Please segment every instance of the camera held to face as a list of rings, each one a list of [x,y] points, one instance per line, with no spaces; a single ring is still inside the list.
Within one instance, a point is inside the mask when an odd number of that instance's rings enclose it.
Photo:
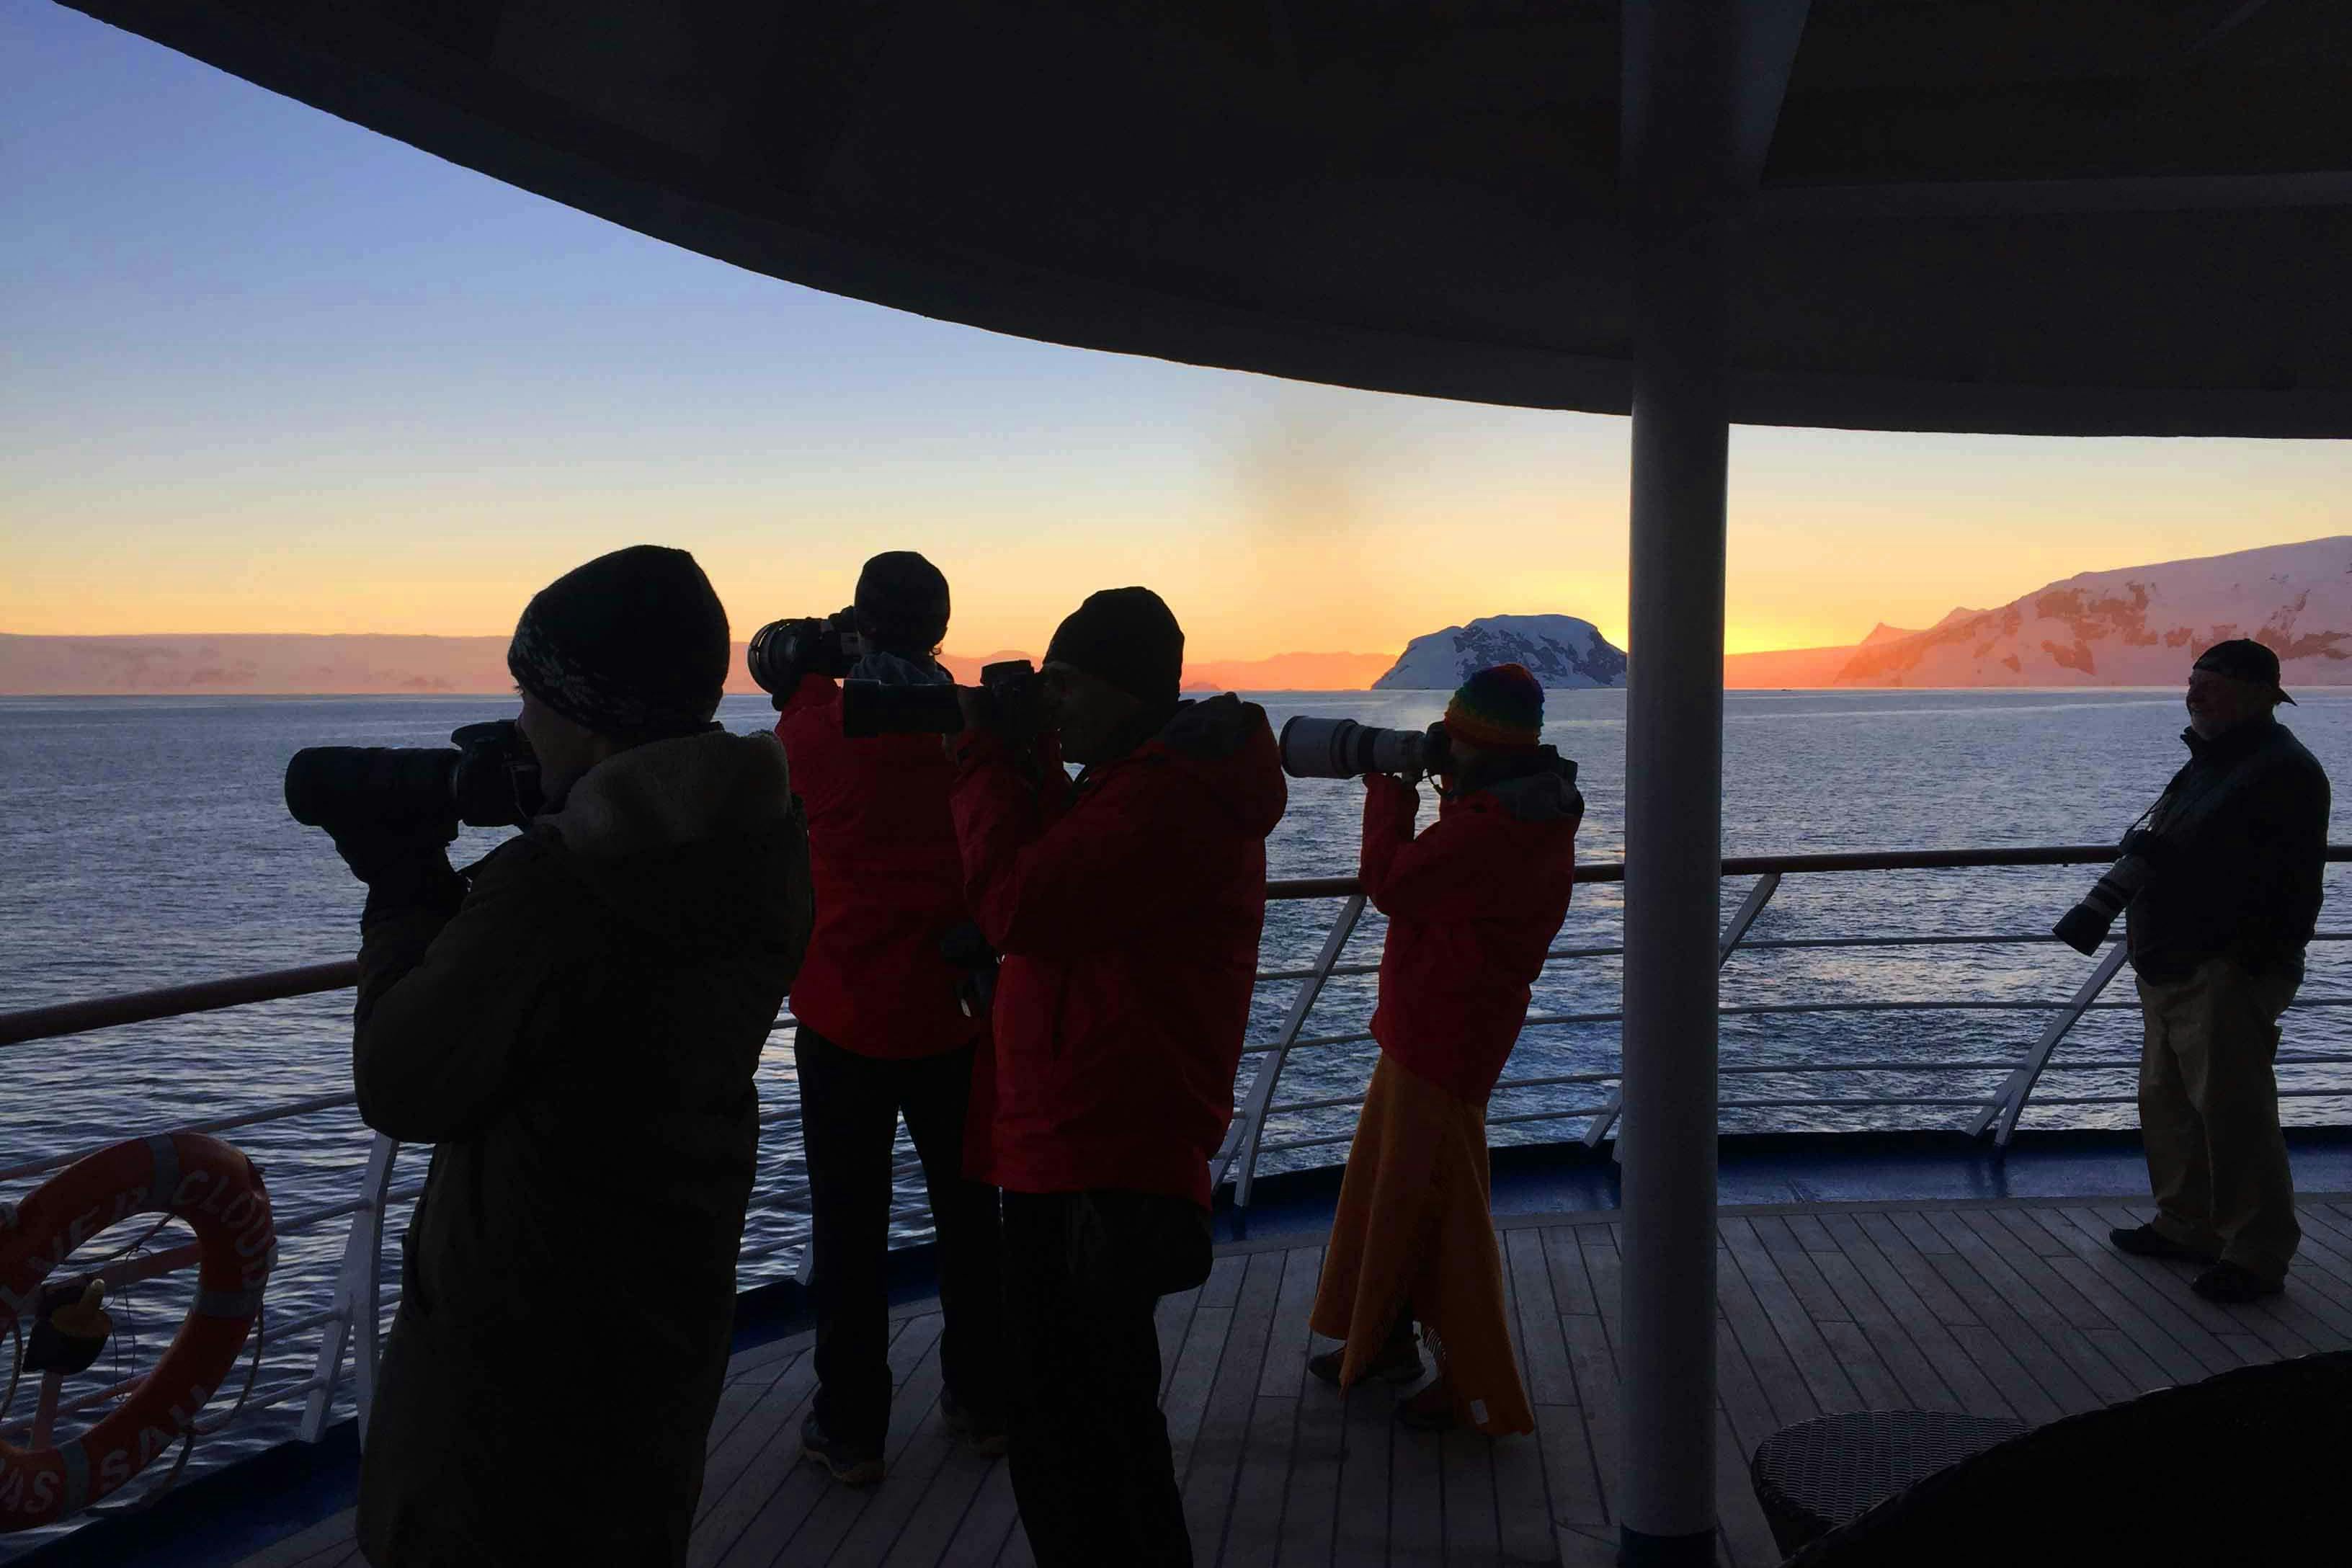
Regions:
[[[452,748],[315,747],[298,752],[288,765],[283,790],[289,813],[298,823],[341,835],[375,829],[392,833],[458,825],[490,827],[525,826],[544,805],[538,761],[513,721],[495,721],[463,726],[452,732]]]
[[[844,682],[842,699],[843,734],[850,739],[891,734],[957,734],[965,728],[961,693],[979,693],[986,724],[1020,738],[1034,737],[1045,728],[1044,684],[1030,661],[1015,659],[984,666],[974,689],[944,685],[906,686],[856,679]]]
[[[1283,768],[1290,776],[1301,778],[1351,778],[1373,773],[1414,776],[1448,773],[1452,763],[1451,746],[1442,720],[1423,731],[1388,730],[1347,720],[1299,715],[1286,721],[1279,741]]]
[[[748,671],[758,685],[775,698],[788,697],[804,676],[816,675],[838,679],[846,677],[867,650],[854,609],[845,609],[831,616],[777,620],[762,626],[751,638],[747,652]]]

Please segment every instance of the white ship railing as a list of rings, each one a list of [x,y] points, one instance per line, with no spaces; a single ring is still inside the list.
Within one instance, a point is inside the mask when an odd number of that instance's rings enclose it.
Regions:
[[[1955,997],[1911,1000],[1849,999],[1724,1005],[1724,1017],[1973,1012],[2049,1014],[2036,1039],[2019,1055],[1926,1059],[1831,1058],[1759,1063],[1727,1060],[1720,1078],[1920,1075],[1997,1086],[1930,1094],[1767,1095],[1722,1100],[1722,1110],[1929,1108],[1956,1110],[1958,1126],[2005,1148],[2028,1107],[2131,1104],[2131,1094],[2035,1094],[2043,1077],[2137,1068],[2137,1057],[2058,1058],[2059,1047],[2087,1012],[2136,1006],[2100,999],[2123,965],[2122,944],[2112,941],[2070,994],[2034,1000]],[[397,1213],[422,1191],[421,1180],[395,1185],[400,1145],[373,1134],[352,1197],[284,1214],[276,1226],[282,1242],[348,1220],[331,1305],[267,1329],[275,1347],[317,1334],[310,1374],[255,1389],[239,1409],[242,1419],[300,1400],[299,1437],[316,1442],[340,1410],[352,1408],[364,1430],[388,1309],[383,1245]],[[1243,1083],[1231,1131],[1212,1164],[1216,1183],[1245,1212],[1265,1157],[1328,1147],[1335,1163],[1350,1132],[1267,1138],[1274,1120],[1360,1105],[1362,1090],[1284,1101],[1275,1098],[1293,1058],[1370,1042],[1363,1026],[1306,1033],[1332,980],[1376,974],[1377,963],[1343,961],[1368,906],[1353,878],[1269,882],[1270,901],[1333,900],[1338,907],[1313,961],[1305,967],[1260,971],[1258,987],[1294,987],[1276,1034],[1244,1047]],[[1725,879],[1755,879],[1718,940],[1718,970],[1737,955],[1806,950],[1920,950],[2053,943],[2042,931],[1946,932],[1759,939],[1751,931],[1788,878],[2107,863],[2111,847],[2074,846],[2010,849],[1768,857],[1726,860]],[[357,963],[348,961],[0,1015],[0,1047],[350,988],[357,984]],[[1577,1121],[1576,1138],[1591,1149],[1618,1133],[1620,1073],[1613,1068],[1503,1079],[1496,1091],[1564,1090],[1567,1103],[1489,1117],[1489,1127]],[[121,1138],[173,1130],[223,1133],[352,1110],[357,1097],[349,1091],[307,1097],[208,1121],[124,1128]],[[85,1269],[118,1289],[194,1265],[191,1244]],[[57,1172],[89,1150],[53,1152],[0,1168],[0,1190]],[[58,1415],[100,1409],[137,1385],[133,1377],[58,1401]],[[754,1209],[797,1208],[808,1201],[805,1180],[787,1180],[753,1194]],[[1526,1028],[1622,1023],[1615,1010],[1531,1015]],[[2352,1074],[2281,1087],[2282,1097],[2352,1097]],[[1546,966],[1621,958],[1622,944],[1555,947]],[[2280,1068],[2352,1068],[2352,1055],[2297,1052],[2278,1057]],[[793,1237],[746,1247],[739,1260],[746,1265],[799,1248],[805,1279],[805,1245]],[[761,1114],[761,1126],[798,1135],[796,1104]],[[1580,866],[1580,885],[1622,880],[1621,864]],[[2297,1009],[2352,1006],[2352,994],[2299,996]],[[23,1441],[30,1417],[0,1423],[0,1439]],[[2352,941],[2352,931],[2321,931],[2318,942]],[[2352,845],[2329,848],[2330,861],[2352,860]],[[898,1173],[913,1170],[902,1149]],[[787,1012],[773,1031],[793,1026]]]
[[[2053,1060],[2059,1046],[2088,1011],[2137,1008],[2137,1003],[2099,1000],[2126,962],[2119,929],[2070,996],[2042,999],[1823,1000],[1721,1005],[1721,1016],[1978,1012],[2049,1013],[2049,1022],[2021,1056],[2006,1058],[1817,1059],[1801,1062],[1723,1063],[1719,1079],[1892,1074],[1957,1079],[2003,1074],[1990,1092],[1750,1097],[1719,1100],[1718,1110],[1938,1108],[1965,1111],[1965,1130],[2006,1149],[2044,1073],[2071,1074],[2137,1068],[2137,1057]],[[1263,1156],[1348,1143],[1352,1131],[1267,1141],[1268,1121],[1286,1115],[1360,1106],[1361,1092],[1280,1102],[1274,1098],[1292,1055],[1368,1043],[1369,1027],[1310,1036],[1304,1029],[1330,980],[1377,973],[1377,963],[1339,963],[1368,906],[1352,878],[1270,885],[1269,898],[1336,898],[1341,903],[1314,963],[1306,968],[1261,973],[1260,983],[1297,983],[1282,1026],[1272,1038],[1245,1047],[1244,1060],[1257,1058],[1231,1131],[1213,1166],[1219,1187],[1231,1183],[1234,1205],[1248,1208]],[[1718,939],[1718,971],[1736,954],[1813,950],[1884,950],[2057,944],[2049,931],[1754,939],[1750,931],[1788,877],[2111,864],[2112,846],[2060,846],[2008,849],[1848,853],[1740,858],[1724,861],[1724,878],[1755,879]],[[1574,1088],[1592,1092],[1587,1102],[1488,1117],[1488,1127],[1583,1120],[1580,1142],[1593,1149],[1610,1137],[1621,1116],[1620,1072],[1612,1069],[1502,1079],[1495,1091]],[[1619,1011],[1531,1014],[1522,1028],[1622,1024]],[[1545,965],[1622,957],[1622,944],[1553,948]],[[2352,1079],[2281,1087],[2284,1098],[2336,1098],[2352,1094]],[[2291,1052],[2276,1058],[2276,1066],[2294,1068],[2352,1066],[2352,1056]],[[2045,1107],[2133,1104],[2134,1095],[2057,1094],[2039,1098]],[[1623,880],[1622,863],[1580,866],[1579,886]],[[2299,1010],[2352,1005],[2352,995],[2297,996]],[[2322,931],[2315,942],[2352,941],[2352,931]],[[2330,862],[2352,859],[2352,846],[2329,848]]]

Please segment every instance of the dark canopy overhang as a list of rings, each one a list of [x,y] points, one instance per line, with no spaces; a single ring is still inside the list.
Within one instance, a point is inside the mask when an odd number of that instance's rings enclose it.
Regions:
[[[680,246],[815,288],[1027,337],[1342,384],[1496,403],[1623,413],[1629,402],[1630,237],[1619,184],[1620,8],[1599,0],[874,0],[802,5],[708,0],[74,0],[79,8],[436,154]],[[1787,79],[1758,93],[1766,132],[1730,306],[1733,416],[1742,422],[2032,433],[2352,436],[2352,313],[2343,296],[2352,242],[2352,5],[2332,0],[1813,0]]]

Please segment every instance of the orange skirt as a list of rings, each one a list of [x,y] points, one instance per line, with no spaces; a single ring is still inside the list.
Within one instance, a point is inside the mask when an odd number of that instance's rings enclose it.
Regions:
[[[1345,1341],[1341,1385],[1351,1385],[1383,1348],[1399,1317],[1409,1308],[1454,1395],[1459,1421],[1491,1436],[1531,1432],[1534,1419],[1511,1350],[1500,1260],[1492,1226],[1484,1104],[1460,1100],[1412,1073],[1383,1052],[1375,1068],[1352,1143],[1310,1324],[1315,1332]]]

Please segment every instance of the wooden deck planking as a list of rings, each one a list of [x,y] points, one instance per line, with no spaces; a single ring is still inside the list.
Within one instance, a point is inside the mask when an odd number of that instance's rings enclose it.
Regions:
[[[1718,1224],[1726,1252],[1748,1285],[1822,1415],[1865,1409],[1865,1402],[1824,1337],[1822,1305],[1800,1294],[1748,1220],[1728,1216]],[[1842,1321],[1843,1307],[1822,1287],[1812,1294],[1827,1298],[1828,1321]],[[1817,1281],[1819,1277],[1808,1261],[1802,1268]]]
[[[1952,1251],[1931,1259],[1990,1326],[2004,1332],[2016,1354],[2032,1369],[2038,1381],[2071,1414],[2128,1397],[2134,1392],[2061,1310],[2047,1301],[1955,1215],[1936,1214],[1931,1222],[1952,1246]]]
[[[1377,1441],[1385,1440],[1390,1447],[1387,1560],[1393,1568],[1444,1568],[1444,1498],[1438,1441],[1408,1432],[1391,1421]],[[1335,1562],[1345,1563],[1350,1560],[1335,1556]]]
[[[1336,1565],[1383,1562],[1390,1532],[1391,1440],[1394,1395],[1388,1384],[1377,1383],[1353,1390],[1344,1402],[1341,1468],[1339,1482],[1339,1502],[1328,1561]],[[1328,1404],[1342,1405],[1336,1395],[1328,1395]]]
[[[354,1552],[355,1509],[346,1509],[320,1522],[282,1539],[265,1550],[244,1560],[239,1568],[310,1568],[313,1564],[339,1561],[339,1555]]]
[[[1809,1260],[1838,1300],[1851,1321],[1899,1388],[1904,1405],[1910,1408],[1957,1412],[1962,1405],[1931,1360],[1853,1261],[1841,1251],[1809,1250]]]
[[[995,1563],[1008,1540],[1020,1534],[1017,1507],[1007,1467],[1001,1460],[989,1462],[987,1477],[950,1537],[947,1548],[939,1559],[939,1568],[980,1568]]]
[[[1499,1232],[1497,1239],[1515,1354],[1533,1405],[1573,1399],[1574,1387],[1538,1230]],[[1539,1428],[1535,1440],[1489,1444],[1496,1506],[1497,1561],[1507,1563],[1550,1563],[1557,1555],[1552,1533],[1554,1510],[1544,1466]]]
[[[719,1562],[719,1568],[752,1568],[779,1560],[787,1546],[812,1563],[827,1562],[842,1537],[874,1500],[874,1491],[860,1493],[833,1483],[824,1471],[813,1464],[798,1463],[783,1477]],[[936,1311],[909,1321],[892,1342],[889,1355],[895,1392],[884,1443],[886,1459],[902,1452],[918,1422],[935,1405],[938,1382],[936,1347],[943,1323]],[[913,1385],[928,1376],[932,1398],[924,1401]]]
[[[1808,1382],[1785,1346],[1732,1254],[1726,1247],[1717,1253],[1717,1292],[1722,1312],[1771,1409],[1774,1429],[1822,1415]]]
[[[1340,1478],[1346,1456],[1346,1405],[1339,1400],[1315,1396],[1316,1384],[1305,1372],[1305,1359],[1318,1349],[1311,1338],[1302,1344],[1292,1448],[1277,1550],[1272,1559],[1281,1568],[1328,1568],[1339,1514]],[[1302,1300],[1310,1305],[1320,1276],[1325,1249],[1318,1246],[1289,1252],[1281,1310],[1296,1309]],[[1261,1396],[1280,1392],[1272,1367],[1261,1385]]]
[[[1718,1504],[1723,1553],[1736,1568],[1772,1568],[1782,1561],[1761,1506],[1755,1496],[1748,1473],[1750,1451],[1732,1431],[1726,1413],[1718,1406],[1716,1460],[1716,1491]]]
[[[1307,1321],[1319,1272],[1320,1248],[1297,1248],[1264,1256],[1276,1277],[1276,1298],[1225,1531],[1225,1554],[1242,1560],[1273,1563],[1282,1550],[1286,1502],[1298,1448],[1297,1426],[1311,1344]]]
[[[1207,1402],[1188,1454],[1179,1457],[1178,1468],[1189,1535],[1213,1562],[1223,1542],[1255,1415],[1255,1405],[1286,1257],[1281,1251],[1260,1251],[1248,1256]]]
[[[1746,1474],[1755,1446],[1780,1426],[1828,1410],[1912,1406],[2016,1415],[2035,1422],[2246,1363],[2352,1344],[2352,1202],[2306,1198],[2305,1239],[2284,1297],[2238,1308],[2206,1303],[2186,1289],[2194,1268],[2114,1253],[2105,1231],[2143,1219],[2145,1205],[2035,1201],[1790,1207],[1725,1214],[1718,1229],[1717,1489],[1720,1560],[1739,1568],[1778,1562]],[[1510,1330],[1538,1419],[1534,1437],[1423,1436],[1394,1425],[1394,1390],[1369,1385],[1343,1399],[1305,1373],[1322,1247],[1289,1239],[1225,1248],[1203,1288],[1160,1304],[1166,1409],[1200,1568],[1554,1563],[1600,1568],[1614,1552],[1619,1249],[1608,1215],[1507,1216],[1497,1236]],[[940,1415],[937,1307],[925,1303],[894,1311],[890,1359],[896,1381],[885,1482],[861,1492],[840,1488],[800,1458],[799,1425],[814,1390],[809,1335],[748,1350],[732,1362],[710,1434],[704,1499],[688,1560],[699,1568],[1030,1568],[1005,1465],[974,1457],[947,1435]],[[358,1561],[349,1510],[247,1558],[239,1568],[328,1568]]]

